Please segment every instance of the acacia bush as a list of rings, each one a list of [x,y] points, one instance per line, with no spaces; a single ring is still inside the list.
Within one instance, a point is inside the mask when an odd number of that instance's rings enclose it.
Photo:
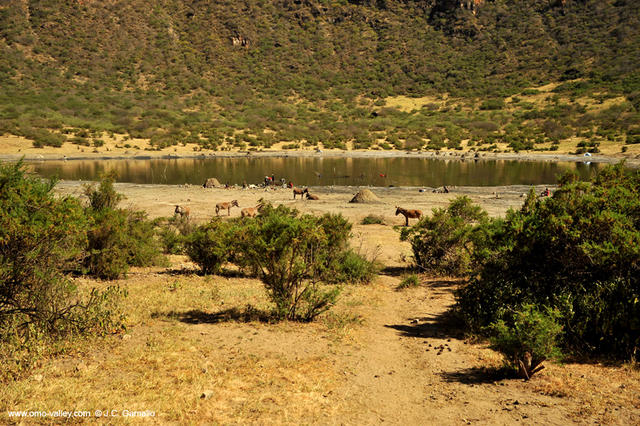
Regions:
[[[561,179],[562,185],[550,198],[538,199],[532,191],[520,211],[510,211],[502,224],[501,231],[490,235],[481,266],[471,281],[459,291],[457,298],[459,311],[473,329],[480,330],[520,306],[530,304],[557,309],[560,313],[558,321],[564,330],[562,344],[581,352],[603,354],[627,359],[640,356],[640,336],[640,173],[626,171],[622,164],[605,169],[589,182],[579,182],[570,177]]]
[[[0,165],[0,358],[2,366],[0,377],[16,375],[32,362],[36,354],[51,343],[66,337],[81,334],[103,334],[123,326],[122,319],[115,304],[123,294],[116,286],[102,292],[94,290],[86,298],[79,294],[75,285],[68,277],[68,272],[76,270],[85,254],[89,221],[79,200],[71,197],[56,198],[52,193],[55,181],[43,181],[26,175],[22,163],[11,165]]]
[[[87,245],[84,265],[86,272],[99,278],[111,280],[125,276],[130,266],[140,266],[161,265],[166,263],[166,259],[161,254],[160,242],[155,237],[154,225],[147,218],[144,212],[116,208],[118,204],[124,197],[116,192],[113,185],[116,177],[112,173],[103,176],[99,185],[86,185],[83,192],[89,199],[89,206],[86,210],[86,215],[91,219],[91,225],[87,232]]]
[[[523,379],[528,380],[536,373],[543,369],[542,363],[548,359],[559,357],[561,353],[556,344],[558,336],[563,328],[556,322],[560,312],[547,308],[541,311],[534,305],[528,304],[491,324],[488,328],[490,334],[491,348],[500,352],[505,356],[509,366],[517,370]]]
[[[235,234],[237,230],[237,226],[231,221],[224,221],[218,218],[213,218],[209,223],[196,227],[185,239],[184,245],[186,253],[194,263],[200,267],[203,274],[212,274],[219,273],[223,264],[230,259],[235,249]]]
[[[194,231],[195,227],[189,218],[178,215],[174,215],[173,217],[168,218],[160,218],[153,221],[156,228],[156,232],[159,238],[165,254],[180,254],[184,253],[185,249],[186,238]]]
[[[471,200],[464,195],[451,201],[450,205],[445,209],[434,209],[432,217],[425,217],[412,227],[402,229],[400,237],[402,241],[409,241],[412,248],[415,265],[423,271],[439,275],[464,275],[470,272],[474,247],[474,242],[483,242],[486,238],[478,238],[483,235],[482,228],[475,225],[488,223],[488,214],[480,207],[472,204]]]
[[[340,288],[335,286],[323,286],[331,257],[347,239],[350,226],[341,216],[327,215],[320,218],[310,215],[299,215],[297,211],[283,206],[273,207],[266,203],[258,218],[246,222],[235,234],[236,246],[241,255],[236,259],[241,265],[250,267],[257,272],[265,287],[270,298],[275,305],[275,316],[291,320],[310,321],[333,306],[340,292]],[[331,224],[338,225],[332,228]]]

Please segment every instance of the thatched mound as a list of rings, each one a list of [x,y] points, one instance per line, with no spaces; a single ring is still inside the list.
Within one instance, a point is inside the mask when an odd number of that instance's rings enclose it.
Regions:
[[[220,182],[215,178],[208,178],[203,185],[203,187],[208,188],[218,187],[221,186]]]
[[[362,189],[353,197],[350,203],[379,203],[380,199],[371,191],[368,189]]]

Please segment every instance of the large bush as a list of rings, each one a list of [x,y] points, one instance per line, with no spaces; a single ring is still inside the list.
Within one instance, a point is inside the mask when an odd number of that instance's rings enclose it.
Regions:
[[[560,322],[564,329],[564,344],[579,350],[627,358],[640,355],[637,349],[640,345],[640,173],[626,173],[622,165],[605,169],[590,182],[576,182],[571,179],[562,179],[563,184],[551,198],[539,199],[532,192],[520,211],[510,211],[502,225],[502,232],[492,235],[491,248],[477,276],[458,293],[459,308],[469,324],[477,330],[505,316],[507,312],[525,303],[556,308],[561,312]]]
[[[89,206],[85,212],[92,222],[88,232],[87,253],[84,264],[87,272],[99,278],[106,279],[116,279],[125,276],[130,266],[146,266],[165,263],[161,253],[160,242],[154,237],[155,233],[153,223],[147,219],[145,213],[116,208],[123,196],[115,191],[113,185],[115,176],[108,174],[102,178],[97,188],[94,184],[85,187],[85,194],[89,199]]]
[[[32,361],[34,348],[64,336],[88,333],[103,333],[123,325],[112,304],[121,292],[115,287],[104,292],[93,291],[89,297],[80,297],[74,284],[67,276],[67,272],[76,269],[84,255],[87,238],[88,220],[79,201],[71,197],[55,198],[52,193],[55,181],[43,181],[26,175],[22,164],[0,165],[0,360],[12,360],[10,365],[3,363],[3,374],[11,375]]]
[[[325,225],[342,223],[339,217],[326,216],[320,219],[311,215],[298,215],[297,211],[281,206],[276,208],[266,205],[263,209],[260,217],[247,223],[236,235],[238,248],[242,255],[242,262],[257,271],[267,290],[269,296],[276,306],[276,313],[280,318],[308,321],[330,308],[335,302],[339,293],[339,288],[334,286],[329,288],[321,286],[333,250],[338,248],[348,236],[325,231]],[[335,229],[347,229],[343,224]],[[331,241],[338,246],[331,246]]]
[[[434,209],[432,217],[424,217],[415,225],[409,228],[404,228],[401,232],[401,240],[410,241],[416,266],[422,270],[431,273],[441,275],[463,275],[470,272],[474,243],[486,240],[486,238],[479,238],[485,231],[476,224],[488,224],[488,214],[480,207],[472,204],[471,200],[465,196],[461,196],[452,201],[446,209]]]

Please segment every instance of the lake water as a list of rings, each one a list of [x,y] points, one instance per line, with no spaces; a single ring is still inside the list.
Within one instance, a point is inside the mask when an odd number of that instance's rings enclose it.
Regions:
[[[589,177],[602,166],[594,163],[517,161],[505,160],[448,160],[425,158],[378,158],[255,157],[251,158],[219,158],[100,160],[46,161],[28,164],[39,175],[46,177],[56,176],[65,180],[97,180],[104,171],[116,170],[118,177],[117,181],[146,184],[202,184],[207,178],[216,177],[222,184],[263,183],[265,176],[274,175],[278,183],[282,177],[298,186],[314,186],[345,185],[438,187],[443,185],[476,186],[554,184],[560,174],[567,170],[575,170],[583,178]]]

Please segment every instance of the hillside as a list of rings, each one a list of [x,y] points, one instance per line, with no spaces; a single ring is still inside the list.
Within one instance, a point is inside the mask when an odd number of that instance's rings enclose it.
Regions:
[[[60,145],[66,141],[98,148],[113,134],[149,140],[156,149],[181,143],[198,143],[204,149],[268,147],[278,142],[289,142],[288,149],[321,143],[325,147],[399,149],[475,148],[486,150],[556,149],[564,141],[573,149],[597,151],[600,143],[640,143],[640,6],[633,0],[504,0],[342,1],[296,0],[197,1],[11,0],[0,6],[0,132],[26,137],[38,145]],[[406,108],[403,99],[418,99],[417,108]]]

